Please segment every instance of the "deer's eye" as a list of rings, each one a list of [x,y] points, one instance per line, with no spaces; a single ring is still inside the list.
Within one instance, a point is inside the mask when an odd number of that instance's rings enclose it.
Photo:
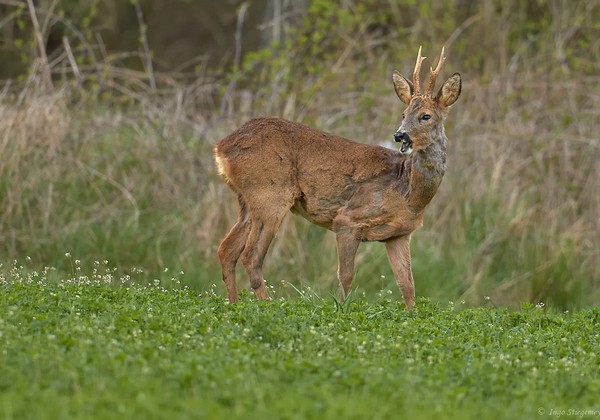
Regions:
[[[429,114],[425,114],[420,118],[425,121],[430,119],[431,117],[431,115]]]

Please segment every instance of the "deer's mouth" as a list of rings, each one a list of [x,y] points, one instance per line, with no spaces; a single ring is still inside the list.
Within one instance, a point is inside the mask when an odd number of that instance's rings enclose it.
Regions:
[[[413,142],[409,134],[401,129],[402,127],[394,134],[394,139],[399,145],[399,150],[401,154],[409,155],[413,150]]]
[[[413,149],[413,143],[411,139],[405,138],[400,141],[400,145],[399,152],[405,155],[409,155],[412,153]]]

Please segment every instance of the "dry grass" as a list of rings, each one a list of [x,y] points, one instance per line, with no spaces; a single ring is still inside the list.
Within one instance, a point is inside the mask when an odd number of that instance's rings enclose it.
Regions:
[[[453,125],[453,135],[462,140],[452,143],[449,159],[451,171],[430,215],[435,222],[432,230],[450,230],[455,232],[438,238],[450,248],[453,242],[465,242],[473,229],[480,229],[467,275],[471,280],[467,293],[480,303],[479,282],[498,271],[505,272],[488,291],[499,302],[522,299],[541,301],[549,298],[566,306],[573,297],[572,288],[581,287],[591,301],[598,302],[599,258],[600,243],[596,234],[600,228],[600,176],[597,161],[600,156],[600,145],[594,135],[596,116],[600,98],[592,87],[598,80],[584,80],[577,84],[570,83],[525,81],[510,86],[494,83],[467,91],[462,104],[464,108]],[[577,95],[577,106],[573,109],[563,106],[568,95]]]
[[[184,103],[192,92],[183,90],[152,96],[125,108],[85,101],[72,105],[76,92],[67,89],[53,94],[27,94],[19,104],[4,95],[0,109],[1,239],[5,258],[31,257],[51,266],[67,251],[85,258],[109,258],[122,267],[141,266],[157,272],[166,266],[183,267],[197,274],[208,269],[207,285],[218,281],[214,250],[237,214],[233,197],[215,175],[210,146],[247,117],[232,106],[232,114],[219,119]],[[595,135],[599,97],[592,78],[574,83],[524,81],[510,85],[499,79],[483,85],[468,81],[460,101],[450,113],[447,128],[450,140],[449,169],[441,189],[426,215],[426,227],[415,235],[414,252],[417,285],[423,293],[440,298],[448,296],[480,305],[488,295],[498,304],[525,301],[550,301],[563,306],[600,302],[599,260],[600,202],[599,146]],[[391,91],[379,97],[363,92],[337,92],[338,85],[331,86],[302,107],[306,122],[363,141],[378,143],[392,133],[401,109]],[[271,249],[268,268],[272,284],[280,280],[334,288],[335,256],[333,236],[290,216]],[[394,287],[382,247],[364,246],[359,256],[359,287],[365,290]],[[342,98],[347,111],[328,110],[329,97]],[[574,96],[575,108],[564,108],[566,95]],[[291,107],[289,98],[281,97],[282,113]],[[364,115],[365,94],[371,105]],[[252,109],[261,110],[260,103],[252,104]]]

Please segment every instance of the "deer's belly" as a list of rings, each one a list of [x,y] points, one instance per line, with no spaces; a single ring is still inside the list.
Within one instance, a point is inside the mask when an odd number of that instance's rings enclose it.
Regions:
[[[359,238],[363,241],[384,241],[396,237],[405,236],[422,226],[422,217],[415,218],[411,217],[404,220],[387,222],[372,225],[362,226],[359,230]]]
[[[330,205],[324,205],[324,203],[317,205],[311,202],[303,196],[300,199],[296,200],[290,210],[293,213],[301,216],[312,223],[318,225],[327,229],[332,230],[333,220],[335,217],[337,210],[336,206]]]

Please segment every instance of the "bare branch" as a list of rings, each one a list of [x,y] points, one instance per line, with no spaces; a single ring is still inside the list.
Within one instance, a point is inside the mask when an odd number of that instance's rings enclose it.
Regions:
[[[76,78],[78,86],[81,87],[82,78],[81,73],[78,66],[74,56],[69,42],[67,37],[63,36],[62,40],[65,51],[70,65]]]
[[[220,113],[221,117],[225,115],[226,106],[229,104],[230,98],[236,85],[240,70],[242,49],[242,37],[243,25],[246,13],[250,4],[249,2],[244,2],[238,9],[235,39],[235,47],[234,68],[236,72],[228,86],[221,102]]]

